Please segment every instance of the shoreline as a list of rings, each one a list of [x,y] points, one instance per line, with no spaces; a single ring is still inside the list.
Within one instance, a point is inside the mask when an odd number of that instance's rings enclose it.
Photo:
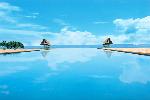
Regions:
[[[28,52],[36,51],[40,51],[40,49],[15,49],[17,50],[11,49],[5,49],[7,50],[0,49],[0,54],[8,54],[15,53]]]
[[[150,48],[100,48],[104,50],[114,51],[128,53],[137,54],[142,55],[146,55],[150,56]],[[29,52],[35,51],[39,51],[42,49],[15,49],[17,50],[11,49],[5,49],[7,50],[0,49],[0,54],[10,54],[14,53]]]
[[[146,55],[150,56],[150,48],[102,48],[103,50],[107,50],[120,52],[129,53],[141,55]]]

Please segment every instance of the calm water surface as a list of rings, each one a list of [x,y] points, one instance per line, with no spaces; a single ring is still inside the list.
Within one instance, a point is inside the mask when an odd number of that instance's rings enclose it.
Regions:
[[[111,52],[107,51],[99,50],[95,48],[57,48],[47,51],[40,51],[16,54],[6,55],[0,55],[0,100],[150,100],[150,56],[142,56],[126,53]]]

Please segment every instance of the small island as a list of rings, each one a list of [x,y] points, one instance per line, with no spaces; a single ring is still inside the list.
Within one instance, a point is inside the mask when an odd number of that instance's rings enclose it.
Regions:
[[[26,52],[37,51],[37,49],[24,49],[24,47],[23,43],[16,41],[12,41],[6,42],[8,41],[3,41],[1,42],[0,43],[0,54],[6,54],[15,53]]]
[[[11,41],[7,42],[8,41],[4,41],[0,42],[0,48],[5,49],[3,50],[8,49],[13,49],[24,48],[24,47],[23,43],[15,41]]]

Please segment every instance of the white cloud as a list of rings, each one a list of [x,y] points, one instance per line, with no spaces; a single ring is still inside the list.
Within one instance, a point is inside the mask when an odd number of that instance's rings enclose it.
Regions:
[[[13,6],[6,2],[0,2],[0,10],[11,11],[20,11],[21,10],[20,7],[16,6]]]
[[[75,44],[73,45],[77,44],[75,45],[82,44],[82,45],[85,44],[83,45],[89,44],[93,44],[98,43],[98,38],[97,40],[96,36],[89,32],[84,31],[86,32],[76,31],[70,31],[65,29],[61,29],[63,30],[58,34],[56,36],[53,41],[55,44],[73,44],[71,45]]]
[[[45,26],[33,23],[24,23],[17,18],[12,16],[11,16],[10,12],[16,11],[20,11],[21,9],[20,7],[14,6],[8,3],[3,3],[0,3],[0,21],[8,22],[4,24],[6,24],[7,28],[1,28],[0,30],[1,34],[0,32],[1,37],[0,38],[5,37],[4,39],[6,38],[7,34],[13,34],[12,39],[16,39],[20,40],[23,39],[26,44],[32,44],[36,45],[40,43],[38,42],[43,38],[49,39],[52,43],[53,44],[79,44],[83,45],[90,44],[100,44],[106,39],[104,38],[110,37],[113,41],[115,43],[148,43],[150,42],[149,37],[150,39],[150,33],[149,35],[150,29],[150,16],[144,17],[146,18],[142,18],[132,19],[134,18],[128,19],[118,19],[114,20],[114,24],[115,24],[117,28],[116,32],[118,32],[118,34],[108,35],[110,36],[100,35],[96,35],[93,33],[86,31],[81,31],[71,26],[63,20],[61,19],[54,19],[54,22],[59,24],[63,26],[63,27],[60,31],[60,32],[55,33],[57,32],[46,31],[50,29],[49,28]],[[31,16],[25,16],[29,18],[31,17],[34,18],[38,16],[39,14],[38,12],[36,13],[32,13]],[[96,24],[103,24],[108,22],[96,21],[98,22],[93,22]],[[5,26],[2,22],[0,25],[0,27],[4,27]],[[26,34],[29,39],[24,38]],[[10,25],[10,27],[8,23],[12,23]],[[48,33],[46,34],[41,34],[43,33]],[[6,12],[3,10],[7,10]]]
[[[0,11],[0,21],[2,21],[12,23],[16,23],[16,21],[13,17],[9,16],[10,15],[6,12],[2,11]]]
[[[109,22],[103,21],[96,21],[92,23],[96,24],[107,24]]]
[[[98,35],[94,35],[93,33],[86,31],[72,31],[65,27],[62,30],[61,28],[61,32],[57,34],[53,41],[54,44],[101,44],[105,38],[110,37],[113,41],[115,43],[134,43],[139,44],[144,43],[148,43],[150,42],[149,37],[150,39],[149,31],[150,33],[150,16],[146,16],[148,17],[133,19],[134,18],[128,19],[118,19],[114,20],[114,24],[115,24],[117,28],[116,32],[119,34],[108,35],[110,36]],[[95,24],[105,23],[107,22],[103,22],[99,21],[101,22],[95,22]]]
[[[40,13],[36,12],[34,13],[33,13],[30,15],[24,16],[27,18],[33,18],[34,19],[38,17]]]
[[[146,16],[148,17],[133,19],[134,18],[128,19],[118,19],[114,20],[114,24],[115,24],[117,28],[117,32],[120,34],[124,34],[129,38],[125,40],[127,41],[123,41],[126,43],[138,43],[136,44],[140,43],[138,44],[143,43],[148,43],[150,42],[149,37],[150,39],[150,16]]]
[[[0,29],[1,35],[0,39],[5,40],[15,40],[22,41],[27,45],[39,45],[41,40],[44,38],[50,40],[51,44],[66,45],[93,45],[100,44],[108,37],[110,37],[113,41],[115,43],[122,43],[128,39],[129,38],[125,35],[119,35],[99,36],[93,34],[93,33],[86,31],[73,31],[68,29],[68,28],[65,27],[61,29],[60,32],[56,33],[48,31],[36,31],[22,30],[6,29]],[[13,34],[9,39],[7,36],[10,35]]]
[[[0,20],[1,24],[0,22],[0,27],[4,27],[5,26],[7,28],[11,29],[11,28],[15,29],[19,29],[19,30],[23,29],[30,30],[36,30],[36,31],[41,30],[45,30],[48,28],[42,25],[31,23],[30,22],[24,23],[24,22],[20,16],[21,16],[18,11],[21,11],[21,8],[17,6],[14,6],[8,3],[4,2],[0,2]],[[38,13],[33,13],[29,16],[25,16],[27,18],[35,18],[40,14]],[[17,10],[17,14],[13,12],[16,12]],[[24,16],[23,18],[25,20]],[[17,16],[18,14],[19,16]]]
[[[52,21],[63,26],[67,26],[69,24],[64,21],[64,20],[56,18]]]
[[[34,15],[29,15],[24,17],[29,18],[33,18],[34,19],[38,17]]]
[[[31,29],[42,30],[47,29],[47,27],[41,25],[29,23],[20,23],[22,24],[17,24],[18,27],[27,28]]]
[[[1,27],[0,31],[2,35],[6,34],[6,35],[9,34],[13,34],[17,35],[18,34],[23,35],[32,36],[41,37],[41,35],[39,35],[43,32],[34,31],[24,30],[19,30],[15,29],[17,30],[13,29],[2,29]],[[3,33],[4,33],[5,34],[3,34]]]
[[[114,78],[112,76],[104,75],[91,75],[88,77],[96,79],[109,79]]]
[[[14,6],[6,2],[0,2],[0,21],[7,21],[5,22],[15,23],[16,22],[15,17],[14,19],[11,15],[11,13],[21,11],[21,8],[17,6]]]
[[[2,20],[13,23],[12,25],[6,29],[4,29],[4,28],[0,30],[2,36],[1,38],[4,37],[3,39],[5,39],[7,35],[5,34],[11,35],[9,34],[13,34],[12,39],[24,40],[24,42],[28,42],[25,44],[32,44],[36,45],[39,44],[39,40],[40,42],[42,38],[46,38],[50,40],[51,40],[52,44],[79,44],[83,45],[90,44],[101,44],[102,42],[106,37],[104,36],[98,35],[94,35],[93,33],[86,31],[80,31],[75,28],[71,26],[63,20],[59,19],[54,19],[54,22],[59,24],[65,27],[61,29],[60,32],[57,33],[53,32],[49,32],[43,31],[48,29],[48,27],[45,27],[45,26],[32,23],[23,23],[16,18],[15,20],[14,17],[10,16],[10,14],[3,11],[4,12],[0,12],[1,17],[1,21]],[[115,42],[121,43],[128,38],[124,35],[121,35],[115,36],[112,35],[111,37],[114,41]],[[2,5],[6,5],[8,6],[7,9],[12,7],[12,10],[10,11],[19,11],[20,8],[16,6],[13,6],[7,3],[1,4]],[[38,13],[32,13],[33,16],[27,16],[25,17],[30,17],[37,16],[40,14]],[[104,22],[96,22],[99,23],[106,23]],[[29,38],[30,39],[26,39],[25,36]],[[42,33],[46,33],[48,34],[40,34]],[[3,26],[3,24],[0,25],[1,26]],[[4,10],[4,7],[0,7],[3,8]],[[10,28],[14,28],[12,29]]]
[[[43,36],[40,34],[44,32],[33,31],[25,30],[20,30],[8,29],[4,29],[0,28],[0,40],[4,40],[8,41],[12,40],[11,41],[15,40],[16,41],[20,41],[24,43],[26,45],[32,45],[32,44],[34,41],[43,39]],[[10,36],[9,38],[7,37]]]
[[[39,15],[41,13],[35,12],[31,14],[35,15]]]
[[[114,20],[114,24],[118,25],[117,26],[122,28],[126,31],[128,31],[128,29],[133,28],[138,31],[141,30],[150,30],[150,16],[146,16],[148,17],[133,19],[134,18],[128,19],[118,19]]]
[[[49,39],[52,43],[52,44],[67,45],[67,44],[70,45],[95,45],[102,44],[102,43],[106,38],[110,37],[113,41],[113,43],[124,43],[124,41],[128,40],[129,36],[125,35],[126,34],[112,35],[107,35],[109,36],[101,35],[96,35],[92,33],[87,31],[83,31],[73,30],[71,29],[67,26],[66,26],[59,31],[61,32],[55,33],[50,32],[50,34],[54,34],[53,35],[52,39],[50,36],[45,38]]]
[[[124,34],[117,34],[119,35],[114,34],[116,35],[112,35],[102,36],[98,36],[100,37],[99,40],[99,44],[102,44],[105,39],[109,37],[110,39],[111,37],[111,41],[112,40],[114,44],[119,44],[123,43],[130,38],[128,37],[130,36],[128,36]]]

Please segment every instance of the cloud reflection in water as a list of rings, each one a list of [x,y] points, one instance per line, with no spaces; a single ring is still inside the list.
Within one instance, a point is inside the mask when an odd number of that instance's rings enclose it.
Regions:
[[[80,69],[76,70],[74,69],[72,70],[86,72],[87,69],[90,69],[91,73],[94,73],[89,75],[87,72],[87,77],[92,76],[91,78],[97,78],[99,79],[106,78],[110,79],[107,77],[102,77],[103,75],[110,76],[114,78],[115,77],[124,83],[138,83],[145,84],[149,82],[150,80],[150,66],[149,60],[150,62],[150,57],[148,56],[142,56],[122,53],[105,51],[99,50],[92,48],[93,49],[81,48],[71,48],[67,49],[63,48],[64,49],[52,49],[49,51],[32,52],[28,53],[23,53],[15,55],[12,55],[0,56],[0,77],[3,77],[17,73],[21,73],[25,71],[29,71],[35,69],[35,70],[39,68],[47,70],[45,72],[41,72],[38,76],[34,76],[34,78],[37,82],[41,81],[45,82],[49,77],[56,76],[65,71],[67,72],[68,69],[74,67],[72,66],[77,67],[76,64],[80,64],[81,65]],[[95,70],[99,71],[98,73],[94,72]],[[105,55],[108,54],[108,57]],[[110,74],[110,73],[114,73],[115,74]],[[86,66],[86,70],[84,66]],[[34,68],[32,67],[37,66]],[[30,65],[25,65],[28,64]],[[101,74],[104,73],[106,74]]]

